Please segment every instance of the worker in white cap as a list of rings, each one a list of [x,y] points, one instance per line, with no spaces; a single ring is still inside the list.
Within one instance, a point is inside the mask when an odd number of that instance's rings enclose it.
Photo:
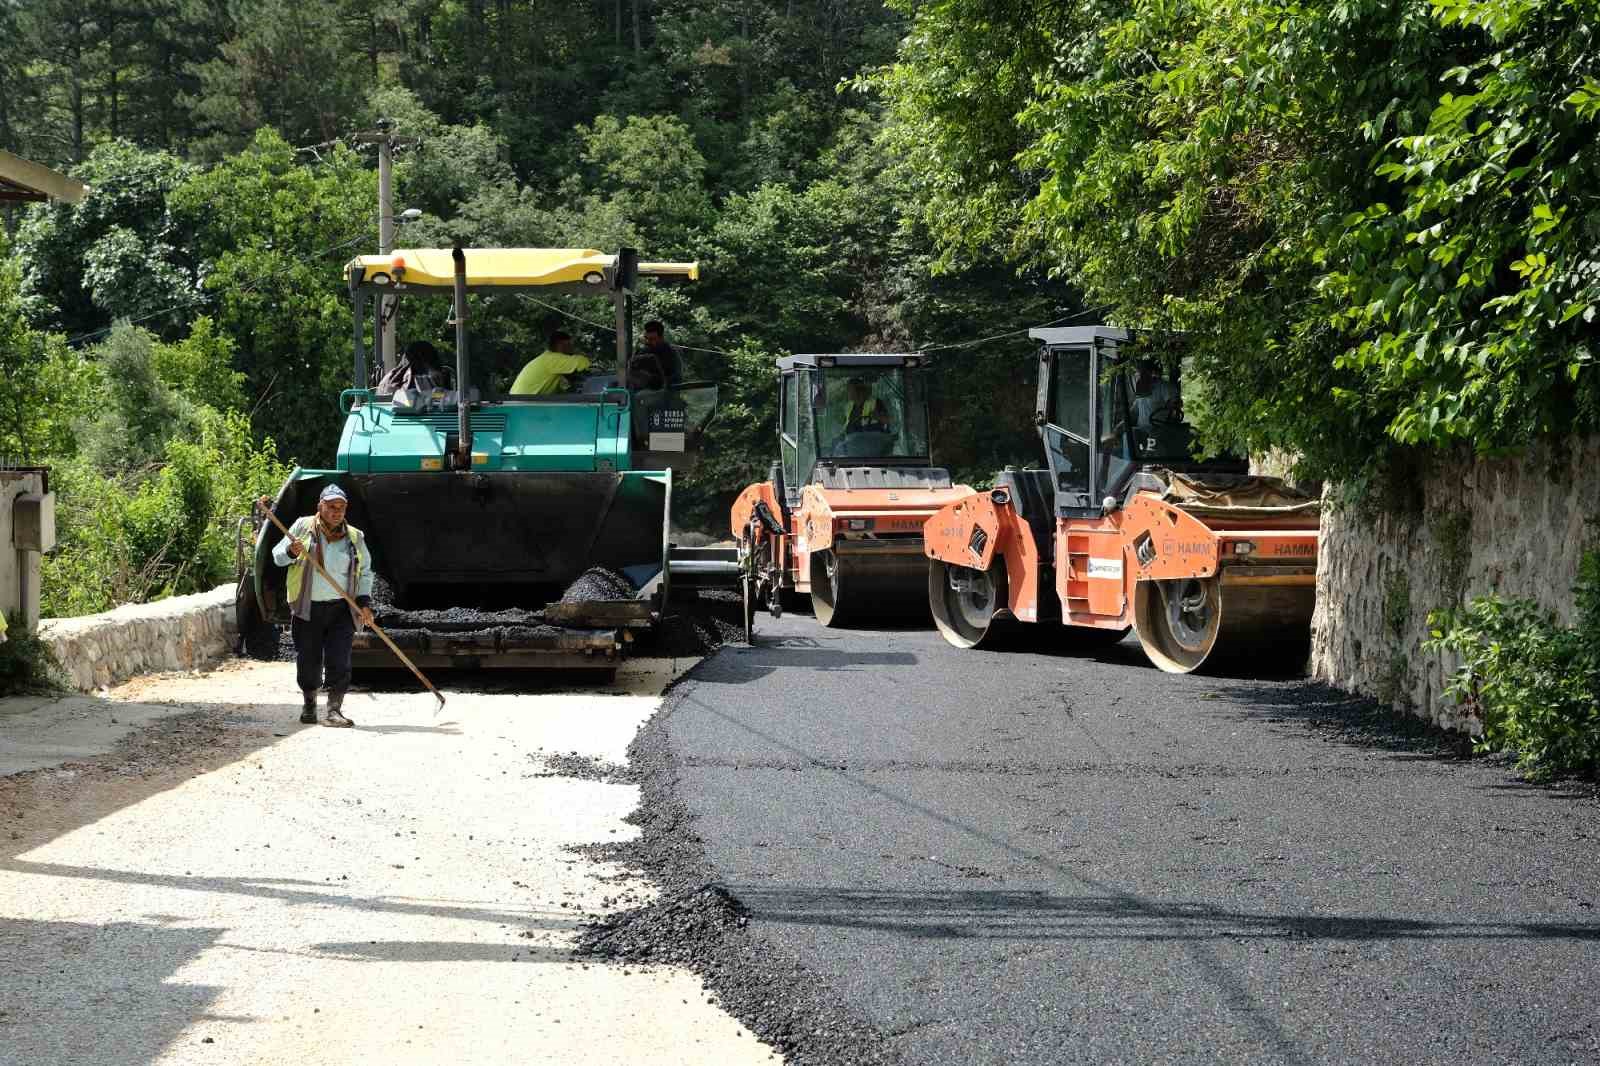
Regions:
[[[324,725],[349,728],[354,723],[342,714],[342,704],[350,682],[352,644],[357,626],[372,623],[371,599],[373,578],[370,554],[362,531],[346,522],[348,499],[341,487],[331,483],[321,492],[316,513],[297,519],[272,553],[276,564],[288,567],[286,590],[292,613],[291,628],[297,655],[297,679],[304,699],[301,723],[316,724],[317,691],[325,682],[328,694]],[[357,603],[358,609],[351,609],[339,590],[306,561],[311,556]]]

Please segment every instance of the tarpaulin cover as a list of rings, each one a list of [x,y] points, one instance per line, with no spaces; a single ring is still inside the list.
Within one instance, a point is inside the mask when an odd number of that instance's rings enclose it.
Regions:
[[[1280,479],[1240,475],[1203,475],[1163,470],[1158,474],[1168,485],[1160,498],[1198,517],[1233,515],[1279,516],[1318,513],[1321,501],[1284,484]]]

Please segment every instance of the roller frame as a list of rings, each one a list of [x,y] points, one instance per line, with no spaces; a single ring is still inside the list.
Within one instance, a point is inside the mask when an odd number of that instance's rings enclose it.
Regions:
[[[1111,640],[1135,627],[1150,661],[1168,672],[1187,672],[1245,656],[1304,654],[1314,596],[1318,530],[1303,519],[1285,519],[1266,529],[1257,517],[1250,528],[1227,526],[1218,518],[1203,520],[1150,493],[1135,493],[1125,505],[1097,518],[1057,518],[1048,558],[1036,543],[1032,527],[1016,512],[1004,490],[972,494],[941,509],[927,522],[926,553],[931,562],[983,572],[996,568],[1006,576],[1006,602],[996,610],[999,621],[1038,622],[1052,592],[1063,624],[1074,630],[1096,632]],[[1193,581],[1218,593],[1216,628],[1198,655],[1175,652],[1162,618],[1156,617],[1156,597],[1173,582]],[[929,605],[946,640],[960,648],[990,643],[958,633],[941,614],[937,574],[929,572]],[[1255,548],[1249,556],[1234,553],[1241,541]]]

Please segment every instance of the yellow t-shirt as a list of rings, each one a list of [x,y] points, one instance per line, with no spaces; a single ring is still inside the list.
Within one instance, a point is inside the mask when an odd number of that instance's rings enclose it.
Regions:
[[[513,395],[542,395],[553,394],[566,386],[565,375],[586,370],[590,365],[590,359],[580,355],[572,355],[546,350],[527,364],[518,375],[509,392]]]

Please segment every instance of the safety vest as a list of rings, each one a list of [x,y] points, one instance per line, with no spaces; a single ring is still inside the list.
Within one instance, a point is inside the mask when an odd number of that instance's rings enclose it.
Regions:
[[[287,598],[296,614],[300,614],[309,609],[309,603],[302,605],[302,596],[309,600],[310,584],[307,580],[307,575],[311,568],[309,562],[315,526],[315,516],[297,520],[291,531],[303,552],[292,560],[288,569],[286,581]],[[362,531],[347,523],[346,528],[350,546],[350,564],[344,585],[345,591],[353,597],[361,576],[361,548],[364,538]],[[301,526],[306,521],[313,523],[309,528]]]
[[[4,643],[7,639],[7,623],[3,611],[0,611],[0,643]]]
[[[872,416],[876,413],[878,406],[878,398],[874,396],[869,398],[857,409],[853,403],[847,407],[846,431],[854,431],[858,429]]]

